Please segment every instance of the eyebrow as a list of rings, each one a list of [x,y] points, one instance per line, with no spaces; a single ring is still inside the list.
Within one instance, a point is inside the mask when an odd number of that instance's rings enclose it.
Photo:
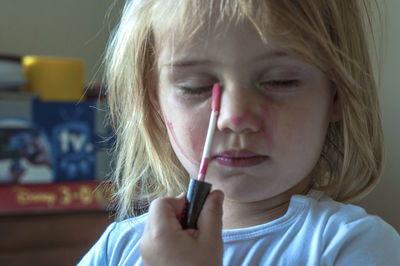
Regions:
[[[179,60],[164,64],[160,67],[189,67],[199,65],[208,65],[215,64],[216,62],[212,60],[195,59],[191,59],[187,60],[188,59],[181,59],[183,60]]]
[[[191,67],[199,65],[207,65],[216,64],[217,62],[213,60],[199,59],[180,59],[182,60],[178,60],[174,61],[161,65],[161,67],[171,67],[176,68],[187,67]],[[248,61],[251,62],[257,62],[265,60],[276,57],[285,57],[290,55],[286,52],[282,50],[272,50],[260,55],[258,55]]]
[[[277,50],[273,50],[269,51],[268,52],[257,56],[252,59],[251,61],[261,61],[276,57],[286,57],[290,55],[286,52],[285,51],[276,49]]]

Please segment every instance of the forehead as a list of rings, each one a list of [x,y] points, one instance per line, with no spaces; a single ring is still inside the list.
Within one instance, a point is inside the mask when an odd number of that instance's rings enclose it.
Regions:
[[[239,1],[231,0],[233,1],[203,0],[192,0],[188,1],[182,0],[163,0],[166,4],[153,11],[155,15],[152,20],[153,31],[155,36],[156,46],[159,50],[163,48],[168,41],[169,46],[179,50],[191,47],[195,47],[197,43],[201,42],[203,47],[206,45],[208,40],[214,40],[223,36],[226,31],[232,27],[243,24],[250,26],[249,20],[243,12],[243,7],[239,7]],[[266,15],[262,20],[266,23],[268,19]],[[237,27],[236,32],[240,31],[244,27]],[[251,30],[255,30],[255,27],[253,26]],[[248,30],[251,27],[248,27],[244,30]],[[169,4],[174,1],[174,5]],[[246,15],[251,17],[251,14]]]
[[[296,8],[288,9],[286,1],[263,1],[259,6],[255,6],[254,1],[244,1],[192,0],[188,1],[182,0],[165,0],[165,2],[174,4],[164,6],[158,10],[154,10],[156,14],[152,20],[152,27],[155,41],[156,61],[169,61],[183,54],[193,54],[198,53],[204,56],[213,51],[210,47],[218,43],[218,49],[229,49],[228,37],[243,36],[242,38],[233,38],[242,45],[243,49],[250,49],[248,43],[254,43],[255,39],[261,45],[275,46],[287,53],[295,56],[322,69],[327,67],[320,59],[320,51],[315,44],[315,36],[308,34],[300,29],[296,22],[298,16],[302,16]],[[236,35],[228,34],[234,31]]]
[[[281,42],[272,35],[268,36],[261,36],[255,27],[248,21],[241,21],[234,24],[227,22],[222,22],[213,28],[204,26],[191,35],[180,30],[171,29],[168,34],[161,32],[155,32],[155,38],[158,44],[158,67],[169,65],[184,64],[188,65],[193,61],[208,61],[217,62],[221,64],[238,65],[245,63],[253,62],[262,57],[282,56],[290,53],[290,47],[288,43]]]

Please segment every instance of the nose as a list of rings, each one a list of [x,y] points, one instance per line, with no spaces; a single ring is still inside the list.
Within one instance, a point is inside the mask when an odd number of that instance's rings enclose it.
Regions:
[[[225,132],[230,131],[236,133],[246,133],[257,132],[262,127],[262,117],[260,105],[260,96],[248,88],[233,87],[224,87],[221,99],[220,111],[217,124],[218,130]]]

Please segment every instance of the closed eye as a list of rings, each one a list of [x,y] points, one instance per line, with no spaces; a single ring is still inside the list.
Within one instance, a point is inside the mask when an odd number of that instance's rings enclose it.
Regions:
[[[291,79],[289,80],[271,80],[263,82],[260,83],[260,86],[265,87],[279,88],[282,87],[292,87],[300,85],[300,81],[299,80]]]
[[[185,95],[194,96],[198,96],[211,94],[212,92],[212,85],[208,86],[194,87],[190,87],[178,86],[178,88],[179,92]]]

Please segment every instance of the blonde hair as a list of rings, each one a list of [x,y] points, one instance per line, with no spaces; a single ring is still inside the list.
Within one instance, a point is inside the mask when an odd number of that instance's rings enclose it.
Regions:
[[[367,1],[345,0],[306,0],[255,1],[243,0],[134,0],[128,2],[124,9],[121,21],[109,44],[105,60],[106,66],[106,79],[111,118],[116,134],[114,174],[113,181],[117,190],[115,195],[118,201],[118,218],[122,219],[134,215],[135,203],[147,203],[159,196],[173,195],[186,190],[189,178],[187,173],[175,155],[169,142],[165,125],[160,117],[158,105],[152,86],[158,51],[154,39],[154,25],[162,26],[166,30],[176,26],[190,38],[202,27],[212,27],[208,21],[218,13],[217,24],[226,21],[234,23],[244,20],[249,20],[263,38],[273,35],[286,43],[295,45],[286,49],[320,68],[328,76],[336,90],[341,106],[342,117],[340,121],[330,124],[321,157],[313,172],[313,187],[322,190],[335,199],[341,201],[349,201],[360,198],[372,189],[381,175],[384,154],[382,126],[376,81],[374,77],[367,39],[368,29],[372,29],[372,10]]]

